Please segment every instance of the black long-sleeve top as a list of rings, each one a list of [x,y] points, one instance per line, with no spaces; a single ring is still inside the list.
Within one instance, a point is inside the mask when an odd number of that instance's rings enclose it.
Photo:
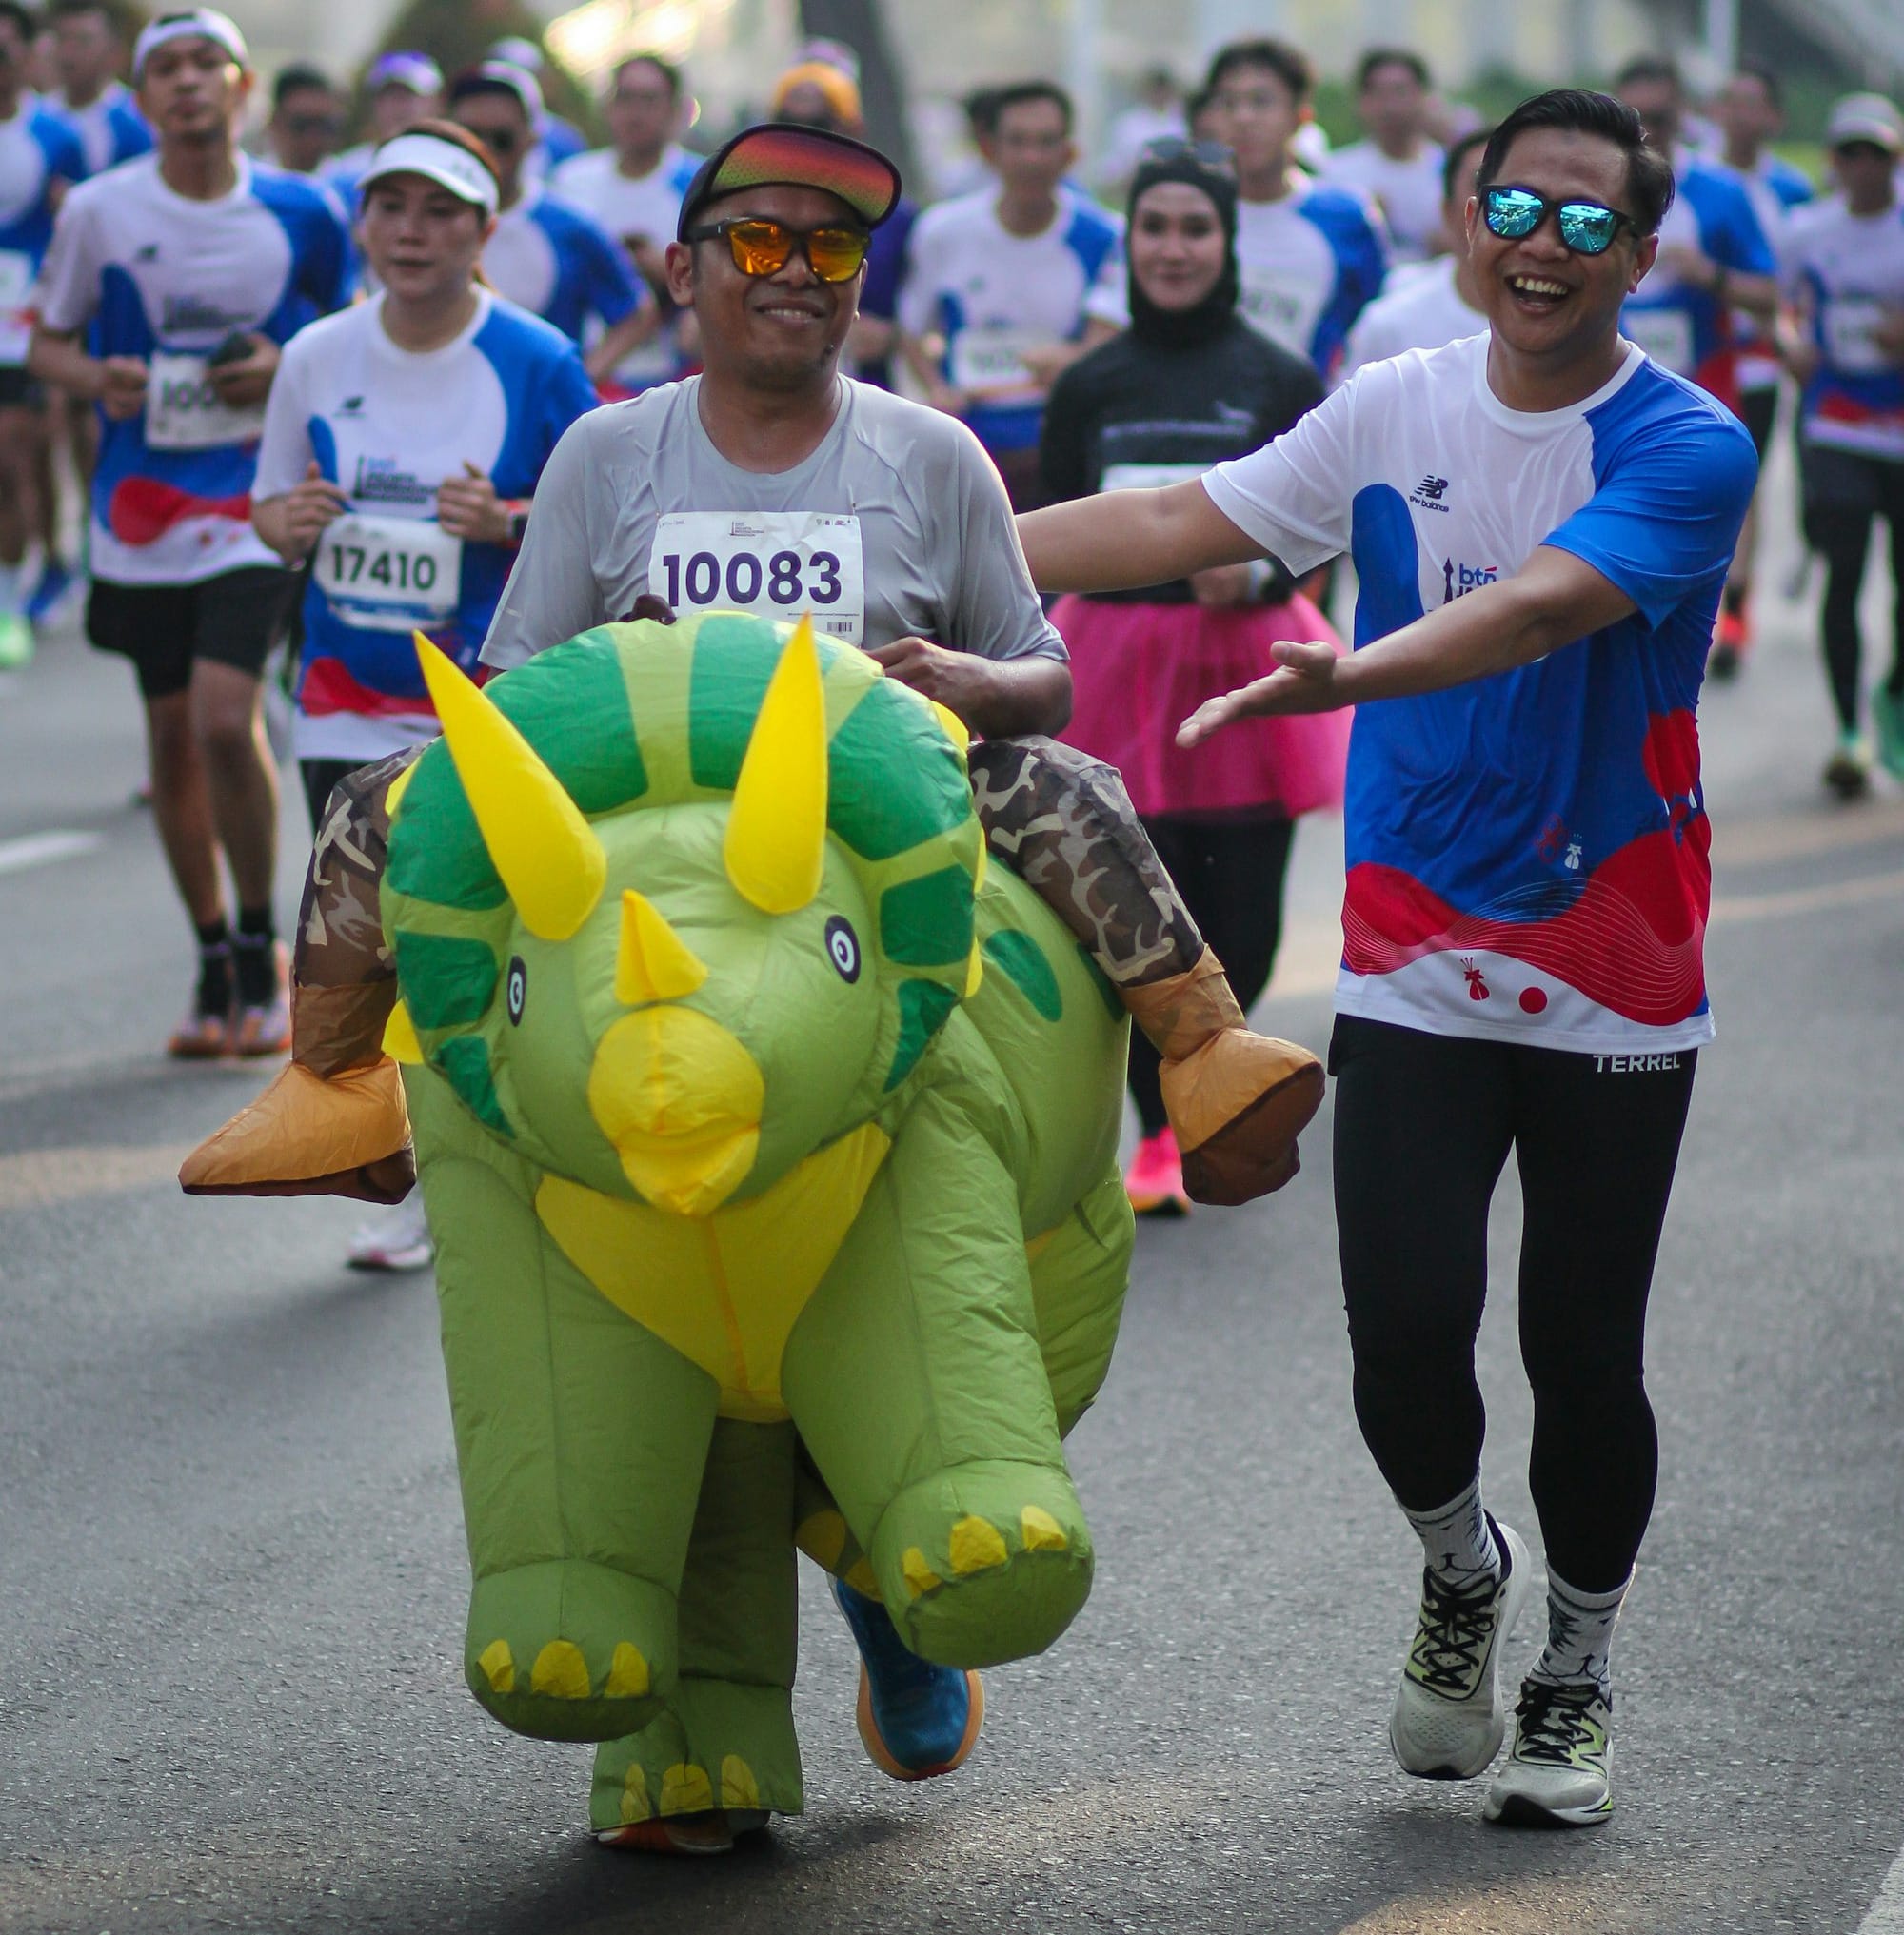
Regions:
[[[1261,337],[1234,315],[1220,333],[1189,345],[1166,346],[1129,330],[1091,351],[1062,372],[1050,392],[1042,425],[1040,464],[1050,502],[1091,496],[1105,488],[1178,481],[1271,442],[1323,399],[1323,387],[1311,364]],[[1101,595],[1115,602],[1174,603],[1193,601],[1187,580],[1164,585]],[[1294,588],[1288,574],[1272,559],[1272,582],[1263,598],[1272,602]]]

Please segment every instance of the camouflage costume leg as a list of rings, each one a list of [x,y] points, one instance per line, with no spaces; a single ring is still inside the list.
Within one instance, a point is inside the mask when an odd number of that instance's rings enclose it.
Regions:
[[[1297,1172],[1296,1137],[1319,1107],[1324,1086],[1319,1061],[1305,1049],[1249,1032],[1218,957],[1208,948],[1135,812],[1117,769],[1047,737],[1026,737],[976,742],[968,754],[975,803],[991,850],[1040,894],[1099,965],[1162,1057],[1161,1089],[1181,1153],[1186,1190],[1200,1201],[1233,1205],[1279,1188]]]
[[[179,1174],[187,1193],[268,1195],[333,1194],[379,1203],[401,1201],[416,1180],[405,1095],[397,1065],[383,1050],[383,1035],[396,998],[395,969],[382,927],[380,885],[387,855],[389,789],[423,751],[418,746],[349,774],[331,793],[307,872],[294,959],[291,1061],[261,1097],[192,1154]]]

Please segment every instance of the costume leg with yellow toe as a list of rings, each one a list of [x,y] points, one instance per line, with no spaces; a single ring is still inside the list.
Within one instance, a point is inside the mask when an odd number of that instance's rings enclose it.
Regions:
[[[1056,740],[1031,737],[974,743],[968,756],[976,806],[991,850],[1024,878],[1057,914],[1116,988],[1132,1017],[1162,1056],[1161,1092],[1183,1159],[1184,1185],[1197,1201],[1239,1204],[1280,1187],[1297,1172],[1297,1136],[1319,1106],[1324,1085],[1321,1063],[1307,1049],[1250,1032],[1220,962],[1210,949],[1145,833],[1116,769]]]

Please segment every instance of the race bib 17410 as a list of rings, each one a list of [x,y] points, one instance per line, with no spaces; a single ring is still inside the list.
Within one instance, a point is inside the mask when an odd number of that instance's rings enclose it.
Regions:
[[[256,441],[262,434],[265,412],[264,404],[235,409],[220,400],[212,385],[207,356],[158,351],[149,358],[145,419],[147,445],[154,450],[190,450],[233,445]]]
[[[463,543],[433,521],[346,514],[326,526],[312,559],[314,580],[341,621],[367,629],[397,631],[432,627],[456,611],[459,602]]]
[[[724,608],[792,620],[810,612],[817,631],[857,645],[864,641],[865,591],[861,523],[856,515],[799,512],[688,512],[659,518],[648,566],[647,590],[680,612]]]

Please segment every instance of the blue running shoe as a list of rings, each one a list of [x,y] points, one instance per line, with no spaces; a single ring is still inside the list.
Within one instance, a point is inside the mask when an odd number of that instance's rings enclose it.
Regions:
[[[967,1758],[983,1724],[983,1686],[976,1672],[934,1666],[907,1649],[883,1606],[835,1578],[833,1593],[854,1635],[863,1661],[857,1717],[860,1738],[876,1766],[900,1781],[920,1781],[949,1773]]]
[[[38,583],[28,602],[27,616],[33,622],[45,622],[57,609],[72,588],[73,579],[64,562],[50,557],[44,563]]]

